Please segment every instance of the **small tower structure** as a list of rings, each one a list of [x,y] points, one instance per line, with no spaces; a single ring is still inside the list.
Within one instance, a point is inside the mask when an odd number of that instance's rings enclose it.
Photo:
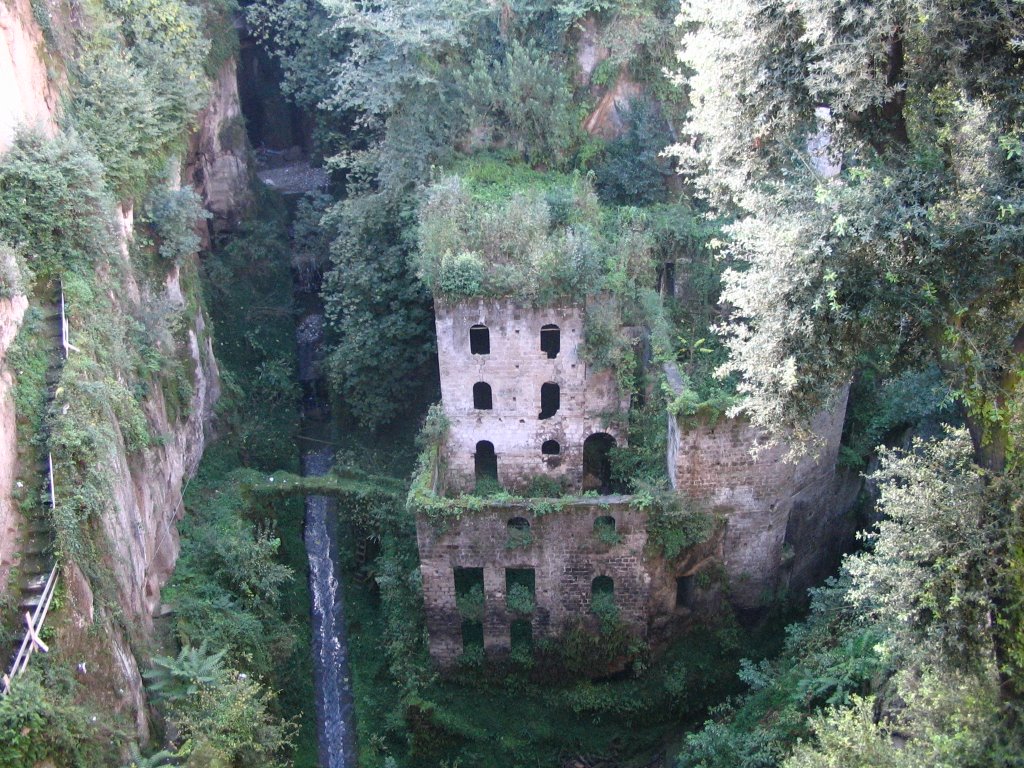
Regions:
[[[446,493],[472,492],[478,483],[496,482],[506,490],[522,492],[534,488],[610,491],[608,450],[626,439],[614,415],[626,410],[611,370],[594,370],[581,356],[584,317],[581,305],[568,303],[538,307],[524,306],[510,299],[480,299],[451,302],[438,297],[435,305],[438,353],[443,408],[450,426],[442,449],[446,467],[444,480]]]

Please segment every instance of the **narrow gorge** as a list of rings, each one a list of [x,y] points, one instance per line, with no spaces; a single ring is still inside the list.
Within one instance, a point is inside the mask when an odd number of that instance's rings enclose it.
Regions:
[[[921,768],[1019,768],[1024,754],[1021,468],[1024,230],[1024,15],[1014,0],[910,3],[743,0],[383,0],[0,0],[0,673],[0,768]]]

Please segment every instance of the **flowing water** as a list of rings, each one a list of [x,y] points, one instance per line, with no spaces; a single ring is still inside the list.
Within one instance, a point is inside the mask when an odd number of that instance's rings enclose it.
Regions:
[[[337,564],[337,519],[334,499],[313,494],[306,499],[304,538],[309,563],[316,703],[320,761],[322,768],[354,768],[356,761],[354,720],[343,599],[343,586]],[[319,349],[322,336],[323,317],[314,306],[297,325],[299,377],[303,387],[303,443],[316,446],[303,451],[302,474],[312,476],[323,475],[329,471],[334,455],[322,437],[329,434],[329,412],[319,371]]]

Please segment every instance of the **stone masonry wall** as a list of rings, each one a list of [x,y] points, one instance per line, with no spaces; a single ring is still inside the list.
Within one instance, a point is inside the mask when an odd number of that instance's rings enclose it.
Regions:
[[[524,307],[505,300],[478,300],[451,304],[438,300],[435,308],[442,400],[450,425],[445,451],[447,491],[470,491],[474,484],[474,457],[477,441],[490,441],[496,449],[500,484],[509,489],[521,488],[537,475],[561,478],[576,486],[582,481],[583,442],[590,434],[606,432],[621,442],[624,433],[608,423],[609,415],[621,410],[620,397],[611,371],[592,371],[577,353],[583,337],[583,314],[581,306]],[[553,417],[539,420],[541,386],[548,381],[560,386],[560,409]],[[560,352],[550,360],[540,346],[541,326],[554,323],[560,330]],[[481,323],[489,328],[490,354],[477,356],[470,352],[470,327]],[[474,410],[473,384],[485,381],[492,389],[493,409]],[[558,456],[542,456],[541,447],[546,440],[557,440],[562,450]]]
[[[784,460],[790,448],[784,442],[754,451],[768,442],[765,434],[742,419],[728,419],[711,426],[684,427],[669,416],[669,474],[675,489],[725,519],[723,554],[733,602],[740,608],[760,607],[767,593],[784,584],[792,588],[807,586],[802,579],[787,582],[783,572],[794,562],[801,562],[800,572],[812,573],[818,570],[808,565],[829,551],[834,558],[835,546],[824,546],[818,537],[843,538],[812,522],[817,517],[834,517],[837,509],[850,502],[838,499],[839,484],[835,470],[848,393],[844,390],[833,409],[814,420],[813,431],[823,441],[816,452],[794,463]],[[799,535],[800,530],[815,536]]]
[[[600,575],[613,578],[615,602],[621,619],[639,636],[645,638],[653,583],[643,553],[647,541],[646,514],[629,507],[629,497],[609,496],[600,501],[583,499],[557,512],[538,517],[530,513],[526,503],[509,503],[477,512],[467,512],[459,522],[440,532],[421,514],[416,523],[431,656],[444,667],[452,664],[462,651],[461,617],[456,607],[455,568],[483,568],[485,598],[484,645],[489,658],[499,658],[510,651],[510,624],[516,617],[505,608],[506,568],[533,568],[535,573],[535,609],[531,617],[534,640],[559,634],[571,621],[588,618],[592,581]],[[533,541],[528,547],[509,549],[506,545],[509,536],[508,519],[523,516],[530,524]],[[596,518],[613,516],[621,542],[615,546],[602,543],[593,529]]]

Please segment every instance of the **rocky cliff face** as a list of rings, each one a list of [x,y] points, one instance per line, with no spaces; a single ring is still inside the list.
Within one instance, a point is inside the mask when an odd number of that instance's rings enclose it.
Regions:
[[[235,59],[230,59],[223,65],[213,83],[209,102],[198,118],[198,125],[191,137],[186,158],[185,176],[192,179],[192,185],[203,198],[207,208],[212,215],[211,228],[215,232],[232,227],[252,203],[251,188],[251,170],[248,164],[248,144],[240,106]]]
[[[0,594],[4,591],[11,568],[16,561],[17,541],[22,521],[12,497],[16,474],[17,440],[15,410],[12,393],[15,375],[4,363],[6,353],[20,326],[29,302],[23,295],[10,298],[0,298]]]
[[[189,358],[191,395],[184,407],[171,407],[160,386],[152,386],[141,404],[154,440],[150,446],[129,455],[117,424],[112,425],[119,436],[107,460],[114,502],[101,524],[109,546],[104,560],[112,575],[115,595],[98,598],[98,589],[71,563],[62,573],[68,596],[66,612],[55,620],[57,635],[53,645],[76,665],[90,696],[134,719],[141,739],[148,731],[144,692],[135,653],[150,643],[153,615],[159,611],[161,589],[172,572],[179,550],[176,523],[182,513],[182,489],[197,467],[209,434],[214,405],[220,393],[219,375],[201,303],[187,298],[197,292],[195,262],[170,270],[163,286],[153,287],[134,272],[128,254],[133,232],[133,213],[129,204],[117,212],[116,236],[124,262],[120,310],[137,316],[146,307],[163,304],[186,311],[185,348],[178,353]],[[0,4],[0,154],[8,149],[19,126],[55,133],[59,98],[73,98],[60,80],[59,52],[49,51],[28,0],[12,0]],[[213,228],[227,228],[250,203],[246,138],[240,116],[234,61],[228,61],[210,85],[210,97],[181,160],[185,182],[190,180],[213,215]],[[18,433],[12,391],[18,373],[5,364],[8,349],[33,298],[0,298],[0,595],[11,566],[16,564],[22,524],[12,499],[12,488],[18,476],[17,445],[33,436]],[[116,600],[120,611],[110,611],[110,596]],[[186,273],[193,284],[183,285]]]
[[[160,590],[171,575],[180,550],[176,524],[183,513],[182,494],[189,478],[195,471],[204,451],[220,389],[218,369],[202,308],[188,316],[187,351],[193,372],[191,399],[179,415],[173,413],[161,388],[155,386],[141,404],[155,444],[130,454],[120,436],[107,459],[113,493],[113,505],[101,522],[108,549],[104,560],[113,577],[120,620],[96,597],[95,586],[75,565],[65,568],[63,574],[69,598],[67,615],[56,619],[57,640],[54,645],[74,660],[88,660],[79,669],[80,681],[90,686],[90,694],[102,708],[133,718],[139,739],[145,741],[149,733],[147,708],[137,651],[150,647],[153,631],[153,617],[160,612]],[[185,303],[179,270],[172,271],[160,295],[153,295],[138,285],[126,258],[125,312],[134,313],[147,304],[166,300],[184,309]],[[133,230],[131,210],[122,211],[120,234],[125,258]]]
[[[46,50],[43,33],[33,17],[30,0],[5,0],[0,6],[0,105],[0,153],[9,148],[15,131],[20,125],[37,128],[49,134],[55,130],[58,104],[58,88],[51,75],[44,57]]]

